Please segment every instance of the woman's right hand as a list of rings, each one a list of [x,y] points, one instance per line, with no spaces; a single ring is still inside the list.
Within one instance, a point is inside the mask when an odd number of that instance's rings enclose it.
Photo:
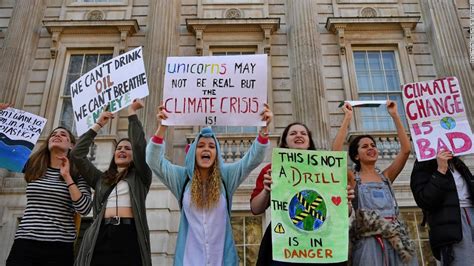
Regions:
[[[268,169],[266,173],[264,175],[263,186],[264,184],[264,190],[268,192],[271,192],[272,177],[271,176],[271,169]]]
[[[0,110],[4,110],[8,108],[8,107],[12,107],[12,104],[8,103],[0,103]]]
[[[104,127],[110,120],[114,118],[114,114],[111,112],[109,111],[105,111],[101,113],[96,123],[100,125],[102,127]]]
[[[350,103],[346,102],[345,102],[343,106],[341,108],[344,113],[345,117],[346,118],[350,120],[352,119],[353,115],[353,109]]]
[[[168,117],[166,110],[165,112],[165,108],[162,103],[156,110],[156,116],[158,127],[155,133],[155,136],[162,138],[164,138],[165,133],[167,128],[167,126],[162,124],[161,121],[166,120]]]
[[[437,167],[438,172],[443,173],[441,174],[446,174],[449,165],[448,164],[448,160],[449,160],[453,158],[453,155],[451,151],[447,150],[440,150],[437,155],[437,161],[438,169]]]

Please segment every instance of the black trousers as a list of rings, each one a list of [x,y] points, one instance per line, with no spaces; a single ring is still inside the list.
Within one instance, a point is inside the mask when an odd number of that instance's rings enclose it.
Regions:
[[[262,239],[260,247],[257,261],[256,266],[288,266],[292,265],[319,266],[342,266],[347,265],[347,262],[335,263],[318,263],[320,264],[314,263],[292,263],[276,261],[273,261],[272,256],[272,249],[271,226],[271,222],[267,228]]]
[[[39,241],[23,239],[15,239],[9,255],[6,262],[6,266],[66,266],[73,265],[74,261],[73,243],[43,241]]]
[[[130,224],[111,225],[111,224],[106,225],[102,224],[97,238],[91,263],[91,266],[96,266],[111,265],[118,266],[116,265],[125,266],[142,266],[140,249],[137,237],[136,227],[134,223]]]

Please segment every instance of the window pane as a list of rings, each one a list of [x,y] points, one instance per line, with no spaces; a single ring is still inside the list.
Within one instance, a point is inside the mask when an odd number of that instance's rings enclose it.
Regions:
[[[363,70],[363,71],[367,71],[367,68],[366,63],[367,65],[366,58],[366,53],[364,52],[354,52],[354,56],[355,64],[356,71]]]
[[[387,82],[387,90],[390,91],[400,91],[400,83],[397,70],[387,70],[389,71],[385,71],[385,74]]]
[[[246,256],[245,260],[246,262],[246,266],[256,265],[257,259],[258,258],[259,246],[247,246],[246,249]]]
[[[397,70],[396,64],[395,61],[395,57],[394,52],[390,51],[385,51],[383,52],[382,53],[382,57],[385,71],[386,70]]]
[[[80,74],[81,72],[83,59],[83,55],[71,55],[68,69],[68,74]]]
[[[380,52],[368,52],[368,55],[369,67],[371,71],[376,70],[381,70],[382,68],[381,61]]]
[[[59,126],[66,127],[64,128],[70,129],[73,134],[76,135],[74,122],[73,115],[73,111],[72,107],[71,98],[64,98],[61,113],[61,117],[59,122]]]
[[[243,217],[232,217],[231,219],[231,223],[233,231],[234,240],[236,244],[240,245],[244,244],[244,240],[243,236],[244,232],[244,227],[243,229],[244,222]]]
[[[372,90],[375,91],[384,91],[385,89],[385,83],[384,76],[382,71],[376,70],[378,71],[371,71],[372,75],[372,86],[373,86]]]
[[[97,65],[98,59],[98,55],[96,54],[89,54],[85,56],[85,61],[84,66],[83,73],[86,73],[96,67],[98,64]]]

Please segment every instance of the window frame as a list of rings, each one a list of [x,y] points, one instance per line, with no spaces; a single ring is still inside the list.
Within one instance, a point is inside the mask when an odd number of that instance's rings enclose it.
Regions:
[[[354,52],[362,51],[366,52],[375,51],[381,52],[386,51],[390,51],[394,52],[395,64],[398,71],[398,75],[400,83],[400,89],[399,93],[403,102],[403,97],[401,89],[401,85],[406,83],[403,76],[403,71],[399,51],[397,47],[393,45],[365,45],[352,45],[348,51],[348,66],[350,73],[350,77],[353,77],[353,80],[351,88],[352,93],[352,99],[359,100],[360,93],[358,87],[358,79],[356,71]],[[355,113],[354,118],[355,127],[356,131],[373,132],[391,132],[396,131],[396,128],[390,129],[385,129],[368,130],[363,128],[362,122],[361,111],[355,107],[354,112]],[[377,93],[363,92],[362,94],[370,95],[393,94],[398,92],[385,91],[387,92],[375,92]],[[397,106],[399,110],[403,110],[403,106]],[[406,122],[403,126],[407,126]]]
[[[62,113],[63,106],[65,97],[64,92],[66,84],[70,61],[72,55],[100,54],[104,54],[109,53],[112,55],[112,58],[116,56],[115,49],[114,47],[107,48],[103,48],[91,49],[67,49],[65,55],[64,66],[61,73],[60,81],[58,90],[58,94],[56,108],[54,113],[53,128],[57,128],[60,124]],[[99,134],[104,135],[110,134],[112,128],[112,124],[110,122],[105,130],[101,130]],[[73,134],[77,134],[77,132],[73,132]]]
[[[265,233],[265,231],[267,227],[264,222],[265,218],[263,215],[254,215],[249,212],[236,211],[232,211],[230,219],[231,219],[231,225],[232,225],[232,218],[238,218],[242,217],[243,219],[243,233],[244,231],[243,240],[244,244],[239,244],[235,243],[236,250],[237,252],[237,256],[239,256],[237,247],[243,247],[243,250],[244,258],[239,257],[240,261],[243,265],[244,266],[246,266],[246,253],[245,248],[248,246],[257,246],[260,248],[261,243],[261,239],[262,239]],[[245,227],[246,229],[245,220],[247,218],[259,218],[260,220],[261,236],[257,244],[246,244],[246,234]],[[234,228],[231,226],[232,232],[234,235]],[[255,257],[255,261],[258,259]],[[258,250],[257,252],[257,257],[258,256]]]

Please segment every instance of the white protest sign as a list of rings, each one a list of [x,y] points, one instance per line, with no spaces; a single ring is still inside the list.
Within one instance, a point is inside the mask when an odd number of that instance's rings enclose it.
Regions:
[[[12,108],[8,108],[4,110],[0,110],[0,168],[5,168],[17,172],[21,172],[33,149],[47,121],[47,119],[28,112]]]
[[[114,113],[130,105],[135,98],[143,98],[149,94],[143,58],[142,46],[111,59],[103,63],[85,74],[70,85],[73,109],[73,114],[78,134],[81,135],[87,131],[96,121],[99,117],[105,106],[109,105],[109,111]]]
[[[468,122],[459,84],[457,77],[447,77],[434,80],[406,84],[402,86],[403,97],[406,114],[418,161],[424,161],[436,158],[438,151],[442,149],[451,151],[456,155],[470,154],[474,153],[473,140],[473,135]]]
[[[225,56],[191,57],[168,57],[165,72],[163,104],[169,117],[163,124],[168,125],[209,125],[232,126],[262,126],[266,124],[261,119],[260,114],[263,110],[264,105],[267,101],[267,55]]]

